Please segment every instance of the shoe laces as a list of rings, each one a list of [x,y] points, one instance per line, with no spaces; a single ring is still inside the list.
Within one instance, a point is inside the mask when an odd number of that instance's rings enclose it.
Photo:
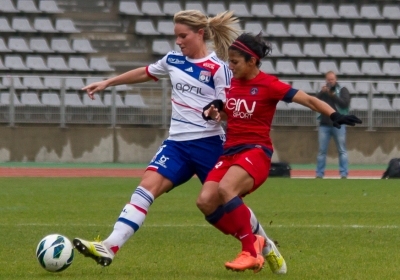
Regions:
[[[270,254],[267,255],[266,258],[269,264],[269,265],[274,267],[274,270],[276,270],[280,268],[279,258],[275,253],[274,251],[271,251]]]
[[[96,235],[98,236],[94,238],[94,241],[97,242],[101,242],[101,240],[100,235]]]

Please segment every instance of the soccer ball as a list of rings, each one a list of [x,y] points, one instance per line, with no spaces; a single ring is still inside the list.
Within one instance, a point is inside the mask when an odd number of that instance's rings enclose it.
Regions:
[[[74,257],[74,253],[73,246],[70,240],[66,237],[62,235],[58,234],[52,234],[43,238],[39,243],[36,250],[36,256],[38,260],[40,265],[46,270],[52,272],[59,272],[64,270],[70,266],[72,262]]]

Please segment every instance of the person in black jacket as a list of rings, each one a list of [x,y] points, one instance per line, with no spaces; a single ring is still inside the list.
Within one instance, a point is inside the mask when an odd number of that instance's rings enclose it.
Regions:
[[[319,122],[318,132],[319,148],[317,159],[316,178],[323,178],[325,171],[326,159],[326,155],[329,143],[331,137],[333,137],[338,151],[339,159],[339,171],[341,178],[345,179],[348,175],[348,156],[346,146],[346,126],[335,127],[329,117],[321,114],[318,118]],[[350,97],[349,91],[346,87],[342,87],[337,81],[336,74],[332,71],[328,71],[325,76],[326,80],[326,84],[317,95],[318,98],[324,101],[341,114],[348,114],[349,109]]]

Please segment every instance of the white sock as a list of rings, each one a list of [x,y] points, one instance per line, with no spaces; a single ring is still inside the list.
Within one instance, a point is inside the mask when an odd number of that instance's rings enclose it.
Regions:
[[[148,209],[154,200],[154,196],[148,191],[144,187],[138,186],[131,198],[130,203],[126,204],[114,226],[114,230],[107,239],[103,241],[104,245],[115,253],[121,248],[124,244],[142,225],[147,215]]]
[[[251,214],[250,219],[251,224],[253,233],[264,237],[267,240],[266,245],[263,250],[264,255],[269,253],[271,249],[271,244],[270,246],[269,242],[273,242],[266,234],[263,228],[259,222],[258,221],[253,211],[249,208],[250,214]]]

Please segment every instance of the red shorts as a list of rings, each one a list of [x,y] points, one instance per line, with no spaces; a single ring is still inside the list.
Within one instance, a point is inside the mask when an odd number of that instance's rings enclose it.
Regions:
[[[224,155],[219,158],[215,166],[209,173],[205,181],[211,181],[220,182],[223,177],[231,166],[236,165],[240,166],[254,179],[254,183],[253,187],[248,193],[252,192],[264,183],[268,176],[271,164],[271,160],[261,148],[252,148],[233,155]]]

